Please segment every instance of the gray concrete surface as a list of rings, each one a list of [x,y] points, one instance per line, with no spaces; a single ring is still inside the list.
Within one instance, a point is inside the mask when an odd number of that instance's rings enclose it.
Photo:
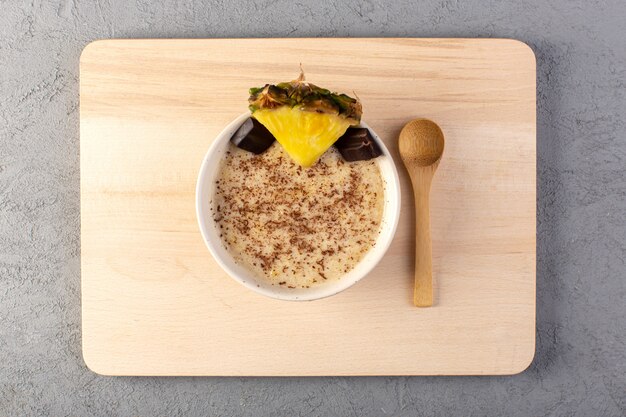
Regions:
[[[256,0],[251,2],[152,1],[0,0],[0,416],[167,416],[190,415],[243,416],[415,416],[419,415],[512,416],[626,416],[626,3],[622,0],[558,1],[403,1],[389,2]],[[98,376],[87,370],[81,358],[80,341],[78,58],[82,48],[90,41],[103,38],[148,37],[280,37],[284,36],[513,37],[527,42],[535,51],[538,63],[538,299],[537,350],[535,361],[527,371],[514,377],[342,378],[115,378]]]

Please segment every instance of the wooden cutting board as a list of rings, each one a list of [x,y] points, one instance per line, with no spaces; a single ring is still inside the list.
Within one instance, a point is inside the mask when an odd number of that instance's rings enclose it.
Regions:
[[[105,40],[87,45],[80,60],[82,317],[84,360],[94,372],[112,375],[419,375],[512,374],[524,370],[533,359],[535,339],[535,253],[536,185],[535,60],[532,50],[518,41],[498,39],[224,39],[216,40]],[[246,110],[248,87],[294,79],[302,62],[310,82],[340,91],[355,91],[363,102],[365,120],[378,132],[392,152],[400,173],[403,196],[401,219],[394,242],[377,268],[359,283],[337,296],[315,302],[287,302],[263,298],[230,279],[218,266],[205,247],[196,223],[194,193],[199,167],[209,144],[228,122]],[[440,125],[446,137],[446,151],[434,180],[431,201],[436,307],[422,309],[412,306],[414,235],[413,202],[407,177],[398,155],[397,137],[403,124],[416,117],[430,118]]]

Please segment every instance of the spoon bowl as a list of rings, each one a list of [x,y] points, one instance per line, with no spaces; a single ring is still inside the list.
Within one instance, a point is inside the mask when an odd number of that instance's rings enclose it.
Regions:
[[[444,137],[442,132],[437,124],[427,119],[415,119],[405,125],[400,134],[399,148],[402,159],[405,165],[410,164],[411,166],[424,167],[432,165],[440,159],[443,153],[444,147]]]

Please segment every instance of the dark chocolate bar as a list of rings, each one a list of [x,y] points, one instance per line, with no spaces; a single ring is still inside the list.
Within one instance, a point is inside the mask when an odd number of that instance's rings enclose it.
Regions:
[[[243,123],[231,138],[232,143],[242,149],[257,154],[261,154],[271,146],[275,140],[274,136],[271,134],[267,128],[254,118],[249,118]]]
[[[369,130],[365,128],[350,127],[334,144],[345,160],[351,162],[356,161],[369,160],[377,157],[381,155],[382,151],[375,141]]]

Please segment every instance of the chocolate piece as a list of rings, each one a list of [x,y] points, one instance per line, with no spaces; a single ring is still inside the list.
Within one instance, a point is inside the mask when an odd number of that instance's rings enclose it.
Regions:
[[[369,160],[380,156],[382,152],[370,132],[367,128],[358,128],[350,127],[334,144],[345,160],[351,162],[356,161]]]
[[[275,140],[274,136],[269,131],[267,128],[254,118],[249,118],[244,122],[230,139],[233,144],[244,150],[257,154],[261,154],[271,146]]]

